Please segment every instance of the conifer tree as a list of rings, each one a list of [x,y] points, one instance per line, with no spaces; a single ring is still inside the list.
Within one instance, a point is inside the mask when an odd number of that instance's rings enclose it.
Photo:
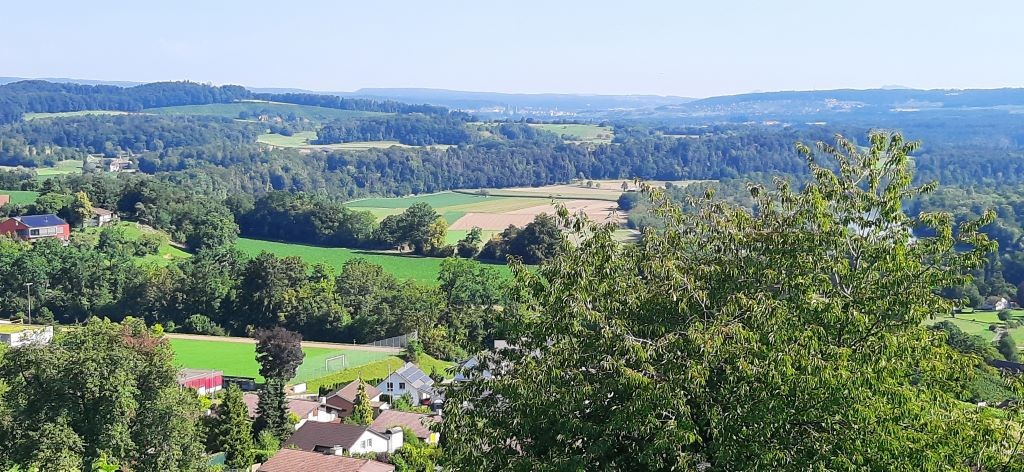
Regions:
[[[370,425],[373,421],[373,410],[362,380],[359,380],[359,384],[356,398],[353,405],[353,413],[351,416],[351,422],[362,425]]]
[[[248,410],[243,400],[243,395],[240,389],[235,385],[230,385],[227,389],[223,399],[217,410],[217,422],[216,429],[220,449],[226,453],[225,464],[230,469],[248,470],[253,462],[253,451],[254,447],[252,429],[248,414]]]

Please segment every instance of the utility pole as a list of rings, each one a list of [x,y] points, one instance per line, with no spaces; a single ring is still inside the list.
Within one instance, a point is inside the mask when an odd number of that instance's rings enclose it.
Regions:
[[[34,283],[30,282],[26,284],[27,295],[28,303],[28,324],[31,324],[32,300],[31,295],[31,287]]]

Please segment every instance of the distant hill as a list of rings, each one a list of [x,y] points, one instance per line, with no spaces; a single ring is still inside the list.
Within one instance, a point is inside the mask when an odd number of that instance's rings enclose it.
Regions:
[[[95,80],[83,79],[61,78],[34,78],[12,77],[0,77],[0,85],[16,82],[30,80],[37,80],[56,83],[67,83],[85,85],[109,85],[123,87],[131,87],[144,84],[146,82],[122,81],[113,81]]]

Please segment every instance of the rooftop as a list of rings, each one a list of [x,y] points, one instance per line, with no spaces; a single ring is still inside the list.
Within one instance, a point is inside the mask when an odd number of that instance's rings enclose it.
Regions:
[[[9,323],[0,323],[0,334],[7,334],[18,333],[26,330],[33,329],[42,329],[46,327],[42,325],[32,325]]]
[[[296,448],[306,451],[312,451],[319,446],[327,448],[339,446],[345,449],[351,449],[357,441],[370,427],[367,426],[339,423],[306,422],[303,426],[294,432],[284,444],[284,448]]]
[[[15,217],[14,219],[31,228],[36,227],[46,227],[63,225],[67,224],[63,219],[53,214],[46,214],[44,215],[30,215]]]
[[[321,471],[344,472],[391,472],[395,470],[394,466],[373,460],[323,454],[289,449],[285,448],[280,450],[270,459],[259,467],[258,472],[288,472],[301,471],[316,472]]]
[[[301,419],[305,418],[313,411],[317,410],[320,405],[317,401],[297,399],[288,399],[287,406],[289,412],[293,413]],[[257,415],[259,397],[258,393],[244,393],[243,400],[249,411],[249,416],[255,418]]]
[[[428,439],[431,433],[430,425],[441,421],[440,417],[435,415],[396,411],[397,410],[384,410],[373,422],[370,427],[375,431],[386,431],[394,427],[402,427],[410,429],[419,439]]]
[[[223,375],[223,372],[218,370],[208,370],[184,368],[179,370],[177,377],[177,382],[182,382],[198,378],[201,378],[213,375]]]

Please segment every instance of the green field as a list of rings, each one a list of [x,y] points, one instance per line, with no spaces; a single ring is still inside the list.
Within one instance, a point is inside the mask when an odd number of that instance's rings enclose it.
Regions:
[[[96,115],[118,115],[129,114],[129,112],[122,111],[102,110],[85,110],[81,111],[62,112],[48,113],[25,113],[22,118],[27,121],[36,119],[57,118],[72,117]]]
[[[989,330],[989,326],[993,324],[1001,325],[1005,324],[998,319],[998,313],[994,311],[974,311],[976,312],[961,313],[951,316],[938,317],[932,320],[928,320],[926,324],[932,324],[944,321],[950,321],[966,333],[979,336],[984,338],[989,341],[995,336],[995,332]],[[1007,330],[1016,341],[1024,340],[1024,326]],[[1020,322],[1024,322],[1024,310],[1011,310],[1012,318]]]
[[[273,102],[251,101],[242,101],[244,102],[176,106],[144,109],[144,113],[160,114],[213,116],[237,119],[240,113],[244,111],[252,115],[257,115],[263,112],[271,113],[277,116],[294,116],[320,122],[364,117],[385,115],[384,113],[348,110]]]
[[[251,256],[266,251],[281,257],[298,256],[309,264],[324,263],[339,273],[344,262],[356,258],[363,258],[371,262],[382,266],[384,270],[401,279],[408,279],[435,284],[443,259],[439,258],[412,256],[344,248],[329,248],[251,239],[239,238],[235,246]],[[495,264],[493,267],[503,274],[511,274],[507,266]]]
[[[405,361],[396,356],[388,356],[373,362],[357,367],[344,370],[322,377],[307,381],[307,391],[315,392],[322,386],[330,386],[338,384],[345,384],[357,379],[368,381],[386,378],[392,372],[404,365]],[[429,374],[435,370],[442,373],[446,377],[451,377],[445,371],[455,364],[435,359],[427,355],[423,355],[421,360],[417,364],[425,373]]]
[[[176,247],[172,246],[168,243],[164,243],[159,248],[157,254],[147,255],[137,259],[142,262],[152,262],[161,265],[165,265],[173,261],[181,260],[190,257],[189,253]],[[152,229],[144,228],[137,223],[133,222],[122,221],[115,224],[115,227],[123,228],[127,237],[131,240],[136,240],[145,232],[158,231]],[[88,228],[83,231],[90,234],[98,234],[103,228]]]
[[[17,170],[15,169],[30,170],[36,172],[38,181],[54,176],[72,174],[78,174],[82,173],[82,161],[76,160],[65,160],[56,163],[53,167],[18,167],[0,166],[0,170]]]
[[[407,208],[417,203],[426,203],[437,209],[462,205],[482,203],[492,201],[491,197],[451,192],[438,193],[404,197],[388,198],[371,198],[351,201],[345,204],[352,208],[385,208],[402,209]]]
[[[594,124],[530,124],[532,127],[553,133],[564,138],[569,141],[599,143],[610,143],[614,137],[614,130],[610,127],[604,127]]]
[[[217,340],[213,338],[209,340],[177,339],[171,338],[170,342],[175,354],[175,364],[180,367],[199,369],[214,369],[223,371],[225,375],[234,376],[253,377],[260,381],[259,366],[255,359],[255,344]],[[349,366],[360,366],[389,356],[386,353],[360,350],[304,347],[305,358],[292,382],[298,383],[324,375],[325,359],[344,354]]]
[[[297,148],[326,151],[339,150],[363,150],[379,148],[402,147],[407,148],[422,147],[402,144],[397,141],[371,141],[342,143],[321,145],[309,144],[318,137],[314,131],[305,131],[288,136],[270,133],[262,134],[257,137],[257,142],[277,147],[290,148]],[[430,147],[448,147],[444,145],[436,145]]]
[[[9,195],[11,198],[11,203],[18,204],[29,204],[34,202],[39,197],[39,192],[8,190],[0,190],[0,194],[5,195]]]

